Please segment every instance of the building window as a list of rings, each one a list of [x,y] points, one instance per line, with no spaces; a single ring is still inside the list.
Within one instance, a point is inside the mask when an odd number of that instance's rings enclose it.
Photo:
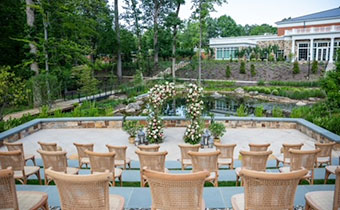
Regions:
[[[232,58],[230,57],[234,58],[236,57],[236,53],[238,50],[238,48],[236,47],[230,47],[226,48],[217,48],[216,53],[216,59],[222,60],[226,60]]]
[[[277,50],[276,54],[276,58],[284,58],[284,50]]]
[[[308,60],[309,54],[309,43],[299,43],[298,46],[299,50],[298,48],[298,60]]]

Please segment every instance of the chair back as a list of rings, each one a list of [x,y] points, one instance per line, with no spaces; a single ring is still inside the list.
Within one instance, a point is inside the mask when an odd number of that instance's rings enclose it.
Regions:
[[[147,169],[162,172],[164,172],[165,168],[165,160],[166,156],[168,153],[167,151],[159,152],[148,152],[137,150],[135,151],[139,158],[140,166],[140,170],[143,171],[141,170],[145,168]]]
[[[84,144],[72,143],[76,146],[78,154],[78,159],[85,158],[89,156],[85,153],[86,150],[91,151],[93,151],[94,145],[95,144]]]
[[[310,150],[295,150],[291,149],[290,151],[289,149],[290,155],[290,170],[292,171],[299,170],[303,168],[309,170],[313,170],[317,159],[317,153],[321,152],[320,151],[320,149]]]
[[[37,151],[41,156],[43,161],[44,167],[44,169],[47,169],[51,167],[54,171],[62,172],[66,173],[67,171],[68,164],[67,163],[67,158],[66,156],[67,152],[65,151],[51,151],[37,150]]]
[[[298,144],[282,144],[282,151],[284,159],[284,160],[288,158],[290,158],[290,154],[289,151],[290,149],[301,150],[301,149],[304,144],[302,143]]]
[[[236,144],[226,144],[214,143],[214,144],[216,148],[216,150],[219,150],[221,152],[219,156],[219,158],[228,158],[233,159],[234,150],[236,146]]]
[[[240,174],[243,180],[244,188],[244,197],[245,203],[244,209],[252,209],[256,210],[267,209],[294,209],[294,202],[297,186],[301,178],[307,174],[307,170],[301,170],[293,172],[285,173],[269,173],[249,170],[245,169],[241,169]]]
[[[191,159],[191,158],[188,154],[189,151],[198,152],[200,147],[200,145],[198,144],[194,145],[186,144],[181,144],[177,145],[179,146],[181,153],[181,157],[182,161],[184,159]]]
[[[270,143],[264,144],[259,144],[249,143],[250,152],[251,151],[267,151],[270,145]]]
[[[10,209],[19,210],[18,202],[15,184],[14,176],[14,172],[9,168],[8,169],[4,169],[0,170],[0,209]]]
[[[140,151],[151,152],[158,152],[160,147],[159,145],[139,145],[137,146]]]
[[[112,173],[114,173],[115,163],[114,165],[115,155],[116,155],[114,152],[102,153],[95,152],[89,151],[88,150],[84,152],[88,155],[90,161],[91,169],[91,171],[92,173],[97,172],[103,172],[108,171]]]
[[[240,153],[242,157],[242,168],[258,171],[265,171],[266,169],[267,162],[269,155],[273,154],[272,153],[272,151],[261,151],[259,152],[255,151],[240,151]]]
[[[336,178],[334,194],[333,206],[333,210],[338,210],[338,209],[340,206],[340,167],[337,167],[337,169],[335,171]]]
[[[333,142],[329,142],[331,143],[315,143],[315,148],[318,149],[319,147],[320,151],[317,156],[318,157],[330,157],[331,159],[332,154],[332,150],[334,146],[337,143]]]
[[[164,173],[148,170],[144,170],[143,173],[147,178],[150,188],[152,199],[152,209],[173,210],[173,209],[184,210],[200,210],[204,208],[203,195],[203,189],[205,180],[209,175],[208,171],[204,171],[190,174],[170,174]]]
[[[5,168],[11,167],[13,171],[24,171],[25,162],[21,151],[19,150],[15,150],[17,151],[0,152],[0,165],[2,169],[7,169]]]
[[[60,199],[61,209],[66,210],[90,210],[94,209],[99,210],[110,210],[109,199],[109,182],[112,178],[112,174],[108,173],[95,174],[87,175],[72,175],[56,172],[48,168],[45,173],[54,180],[57,186],[59,193]]]
[[[48,151],[58,151],[58,148],[57,143],[50,143],[42,142],[38,141],[38,143],[41,147],[41,150]]]
[[[115,160],[121,160],[126,161],[126,154],[127,146],[120,146],[106,145],[107,149],[108,147],[109,152],[115,152],[116,156],[115,154]]]
[[[20,150],[22,153],[23,159],[24,157],[24,150],[23,143],[19,142],[10,143],[5,141],[2,143],[6,146],[8,151],[15,151]]]
[[[197,152],[189,151],[188,154],[191,157],[192,163],[193,172],[205,171],[212,172],[218,172],[218,156],[219,156],[221,152],[220,151],[206,152]]]

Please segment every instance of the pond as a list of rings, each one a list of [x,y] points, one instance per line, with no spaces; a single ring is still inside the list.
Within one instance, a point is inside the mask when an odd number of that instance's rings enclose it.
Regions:
[[[266,116],[271,116],[271,111],[275,108],[273,107],[278,107],[282,109],[285,116],[289,116],[290,113],[295,106],[296,108],[296,104],[292,104],[271,102],[263,101],[247,97],[223,96],[219,98],[214,98],[210,96],[203,98],[204,104],[204,108],[203,115],[205,116],[210,114],[208,113],[212,113],[216,116],[237,116],[236,111],[242,103],[246,107],[249,117],[254,115],[255,108],[259,106],[263,106],[264,111],[265,109]],[[170,101],[164,106],[162,111],[164,115],[171,116],[186,116],[186,98],[176,98]]]

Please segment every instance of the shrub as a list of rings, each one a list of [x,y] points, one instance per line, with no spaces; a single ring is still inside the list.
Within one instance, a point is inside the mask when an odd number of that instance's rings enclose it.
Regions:
[[[269,81],[269,84],[275,86],[285,86],[302,87],[318,87],[320,86],[320,82],[318,81]]]
[[[264,88],[263,92],[266,94],[271,94],[271,89],[269,88]]]
[[[137,133],[137,131],[138,131],[140,127],[138,125],[138,121],[125,121],[123,124],[123,130],[127,132],[128,133],[130,137],[136,137]]]
[[[265,81],[263,80],[259,80],[257,84],[259,86],[265,86]]]
[[[318,71],[318,61],[314,60],[316,61],[313,61],[312,65],[312,69],[311,70],[313,74],[316,74]]]
[[[230,66],[228,65],[227,64],[226,71],[226,78],[230,78],[231,74]]]
[[[234,62],[233,61],[232,54],[230,57],[230,63]]]
[[[53,117],[58,118],[63,117],[63,114],[61,109],[58,109],[54,111]]]
[[[39,118],[47,118],[49,115],[49,106],[45,105],[43,106],[42,107],[40,111]]]
[[[268,61],[272,62],[275,61],[275,58],[273,54],[271,53],[268,58]]]
[[[303,107],[297,107],[293,108],[291,113],[290,116],[292,118],[303,118],[308,115],[309,111],[310,113],[310,108],[306,106],[301,106]]]
[[[245,63],[242,59],[240,66],[240,74],[246,74],[246,70]]]
[[[236,112],[237,112],[237,116],[242,117],[244,117],[248,115],[247,112],[247,110],[245,106],[243,105],[245,104],[241,104],[239,108],[238,108]]]
[[[264,113],[264,109],[262,105],[261,106],[257,106],[255,109],[255,112],[254,113],[256,117],[263,117],[264,115],[263,111]]]
[[[281,108],[279,107],[274,107],[272,111],[272,117],[283,117],[283,112]]]
[[[255,65],[253,64],[251,64],[251,75],[253,78],[256,74]]]
[[[209,127],[209,129],[214,137],[215,138],[219,138],[223,136],[223,135],[226,131],[225,125],[222,123],[213,122]]]
[[[300,70],[298,61],[295,61],[293,65],[293,74],[297,74],[300,73]]]
[[[274,89],[271,94],[277,96],[279,95],[279,91],[276,89]]]

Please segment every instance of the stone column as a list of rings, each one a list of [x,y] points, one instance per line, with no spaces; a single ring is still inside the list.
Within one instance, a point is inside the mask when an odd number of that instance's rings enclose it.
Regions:
[[[333,59],[334,49],[334,38],[335,40],[334,36],[333,38],[331,38],[330,53],[329,59],[329,63],[333,63]]]
[[[293,56],[292,57],[292,62],[296,61],[295,60],[295,39],[292,39],[292,45],[291,52]]]
[[[310,40],[310,54],[309,52],[310,57],[310,61],[314,61],[314,51],[313,49],[314,45],[313,47],[314,43],[313,44],[314,40],[312,37]]]

